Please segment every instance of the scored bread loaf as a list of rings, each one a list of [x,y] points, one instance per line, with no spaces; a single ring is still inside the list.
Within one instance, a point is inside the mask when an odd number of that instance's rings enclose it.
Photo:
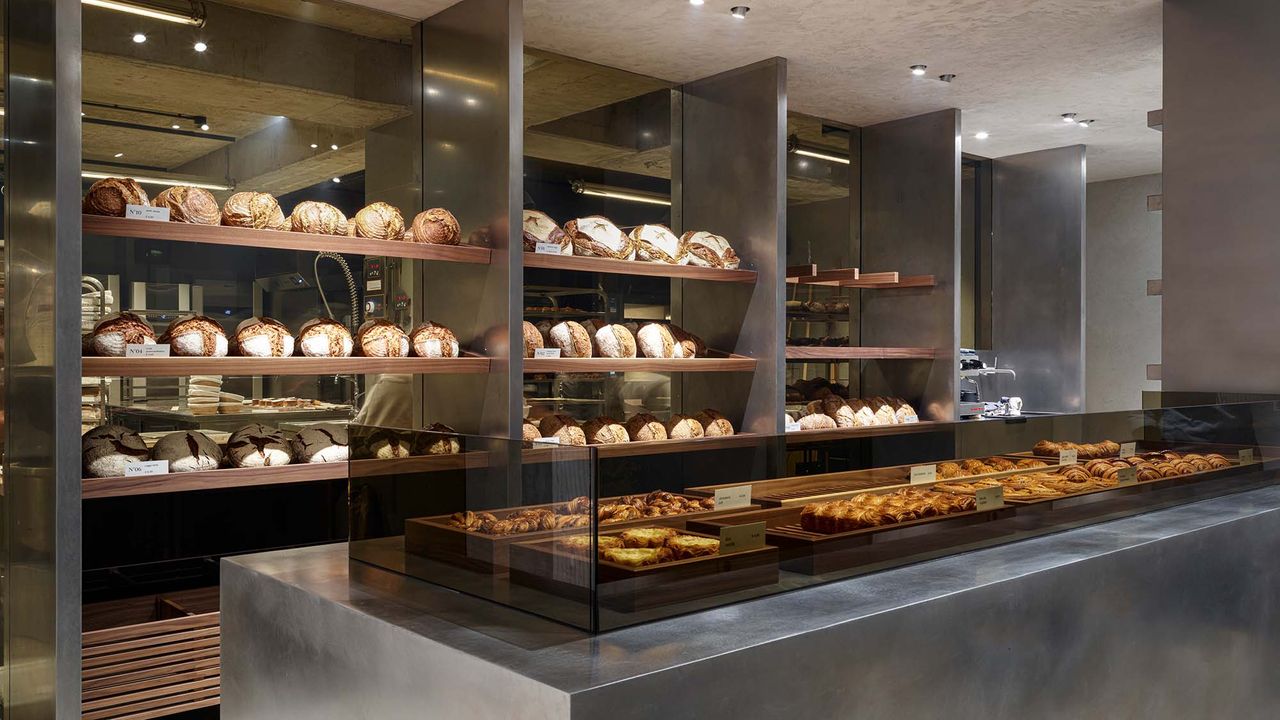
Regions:
[[[430,322],[425,322],[413,330],[409,337],[414,354],[419,357],[432,358],[455,358],[459,356],[459,344],[453,332],[445,326]]]
[[[401,433],[394,430],[380,428],[370,433],[367,439],[368,454],[374,459],[392,459],[408,457],[411,455],[411,446],[407,439]]]
[[[590,335],[583,325],[575,321],[569,320],[558,323],[550,329],[549,334],[552,343],[561,350],[561,356],[569,358],[587,358],[592,357],[592,344]]]
[[[692,265],[712,268],[735,269],[739,267],[740,261],[732,247],[724,237],[705,231],[692,231],[684,233],[681,238],[689,254],[688,264]]]
[[[803,430],[826,429],[833,429],[837,427],[836,421],[827,415],[819,413],[805,415],[798,420],[799,427]]]
[[[207,225],[219,225],[221,220],[221,208],[215,198],[207,189],[185,186],[174,186],[161,191],[152,201],[152,206],[168,208],[170,222],[176,222]]]
[[[642,261],[657,262],[676,265],[688,265],[688,255],[684,243],[667,226],[660,225],[639,225],[631,231],[630,237],[635,246],[636,258]]]
[[[241,428],[232,433],[227,442],[227,458],[233,467],[262,467],[286,465],[292,462],[293,457],[290,445],[282,431],[257,423],[252,423]]]
[[[150,452],[142,438],[133,430],[117,425],[105,425],[90,429],[82,435],[82,464],[85,475],[100,478],[125,476],[125,465],[150,459]]]
[[[252,357],[286,357],[292,355],[294,350],[294,338],[285,325],[276,320],[266,317],[251,317],[238,324],[235,334],[236,344],[240,355]]]
[[[405,227],[404,218],[398,209],[387,203],[379,201],[370,204],[358,211],[351,223],[355,236],[364,238],[388,240],[400,240],[404,237]]]
[[[523,249],[528,252],[536,252],[538,242],[553,244],[559,247],[559,254],[566,255],[573,255],[573,247],[570,239],[554,220],[544,213],[539,211],[525,209],[523,213]]]
[[[448,245],[458,245],[461,241],[460,227],[458,221],[448,210],[441,208],[432,208],[419,213],[413,220],[411,232],[407,239],[417,243]]]
[[[539,431],[543,438],[556,437],[562,445],[586,445],[586,437],[580,424],[569,415],[546,415],[539,421]]]
[[[152,345],[156,343],[156,335],[153,328],[142,316],[128,312],[118,312],[106,316],[95,324],[89,343],[91,350],[99,356],[124,357],[128,345],[133,344]]]
[[[223,207],[221,215],[221,224],[225,226],[250,228],[255,229],[290,230],[290,225],[282,211],[276,198],[268,193],[246,191],[236,193],[229,197]]]
[[[588,444],[608,444],[625,443],[630,441],[630,437],[625,427],[607,416],[600,416],[589,421],[581,427]]]
[[[637,354],[636,342],[630,331],[620,324],[605,324],[596,329],[594,335],[594,347],[597,355],[601,357],[614,358],[635,358]]]
[[[413,450],[413,455],[436,455],[457,454],[461,452],[461,444],[456,431],[450,426],[440,423],[433,423],[423,432],[416,433]]]
[[[358,330],[355,341],[363,356],[370,357],[398,358],[409,356],[410,342],[408,336],[398,325],[384,318],[373,318],[365,321]]]
[[[318,317],[310,320],[303,324],[298,335],[296,343],[305,357],[347,357],[352,354],[354,346],[353,337],[345,325],[331,318]]]
[[[538,426],[529,419],[525,418],[522,424],[522,440],[528,442],[542,438]]]
[[[707,347],[701,338],[675,325],[670,325],[668,329],[676,343],[675,356],[679,358],[687,358],[705,357],[707,353]]]
[[[635,259],[635,247],[630,237],[624,233],[608,219],[601,216],[589,216],[568,221],[564,227],[565,234],[571,239],[573,246],[573,254],[581,256],[589,256],[628,260]]]
[[[228,352],[228,338],[221,325],[211,318],[201,315],[187,315],[178,318],[171,323],[158,341],[163,344],[170,344],[171,355],[191,357],[225,357]]]
[[[170,472],[189,472],[215,470],[222,464],[223,452],[215,442],[201,432],[193,431],[177,431],[166,435],[158,441],[152,451],[152,459],[167,461]]]
[[[668,439],[665,427],[657,417],[648,413],[639,413],[629,418],[624,427],[632,441],[645,441],[664,440]]]
[[[315,234],[338,235],[349,235],[348,220],[342,212],[332,205],[316,201],[303,201],[296,206],[290,216],[290,226],[292,231]]]
[[[523,321],[522,329],[523,331],[524,353],[524,358],[532,358],[536,355],[536,350],[544,348],[544,343],[543,336],[533,324],[528,321]]]
[[[704,429],[700,422],[692,417],[674,413],[664,426],[668,439],[692,439],[704,437]]]
[[[834,395],[830,395],[819,402],[821,408],[821,412],[835,420],[837,427],[845,428],[855,426],[855,411],[844,399]]]
[[[139,183],[130,178],[117,178],[113,177],[99,180],[93,183],[86,194],[82,204],[83,214],[124,217],[128,205],[150,205],[148,195]]]
[[[649,323],[640,328],[637,338],[637,343],[640,353],[645,357],[650,358],[667,359],[675,357],[676,340],[666,325],[658,323]]]
[[[304,428],[295,435],[291,442],[293,454],[298,461],[304,463],[317,463],[346,462],[350,457],[348,433],[346,426],[334,423],[322,423]]]
[[[735,435],[735,430],[731,422],[721,413],[713,409],[707,408],[695,414],[694,418],[703,428],[703,435],[709,437]]]

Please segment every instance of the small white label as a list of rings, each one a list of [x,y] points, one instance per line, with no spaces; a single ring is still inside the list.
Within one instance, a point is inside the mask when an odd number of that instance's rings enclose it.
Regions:
[[[749,506],[751,501],[752,485],[744,485],[725,488],[715,490],[714,501],[716,510],[723,510]]]
[[[1066,465],[1072,465],[1077,463],[1078,452],[1074,449],[1066,449],[1059,452],[1059,464]]]
[[[975,509],[979,511],[997,509],[1004,506],[1003,495],[1004,486],[994,486],[996,487],[982,488],[975,491],[975,499],[976,505]]]
[[[534,353],[534,358],[541,359],[559,359],[561,356],[561,348],[537,348]]]
[[[1134,456],[1136,453],[1136,442],[1125,442],[1120,445],[1119,457],[1124,458]]]
[[[125,465],[125,477],[134,477],[156,475],[164,475],[169,473],[169,464],[167,460],[156,460],[154,461],[143,461],[131,462]]]
[[[558,255],[563,254],[563,248],[559,243],[545,242],[537,242],[535,246],[535,253],[540,254],[553,254]]]
[[[1255,453],[1253,449],[1245,449],[1239,451],[1238,457],[1241,464],[1251,463],[1255,461]]]
[[[904,424],[915,423],[919,422],[918,416],[913,414],[905,416],[900,422]]]
[[[921,466],[913,466],[910,470],[910,484],[932,483],[936,481],[937,477],[937,465],[923,465]]]
[[[1117,479],[1119,485],[1129,485],[1137,483],[1137,471],[1135,467],[1128,467],[1118,470]]]
[[[721,555],[761,548],[765,546],[766,523],[762,522],[724,527],[720,529],[720,547],[719,551]]]
[[[366,292],[374,292],[381,291],[383,284],[381,278],[376,280],[368,280],[366,284]]]
[[[785,432],[791,432],[800,431],[801,429],[799,422],[794,420],[789,417],[785,417]]]
[[[127,344],[126,347],[125,357],[137,358],[148,357],[170,357],[170,344]]]
[[[146,205],[127,204],[125,218],[165,222],[170,221],[170,212],[168,207],[154,207]]]
[[[553,445],[557,445],[561,444],[561,439],[557,436],[549,436],[534,440],[531,442]]]

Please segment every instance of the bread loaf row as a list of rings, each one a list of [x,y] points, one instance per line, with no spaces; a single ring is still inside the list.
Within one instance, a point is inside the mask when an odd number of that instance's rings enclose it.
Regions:
[[[129,344],[169,344],[171,355],[197,357],[224,357],[234,350],[243,357],[288,357],[296,354],[311,357],[347,357],[356,352],[369,357],[404,357],[451,358],[459,356],[460,348],[456,336],[447,327],[429,322],[423,323],[407,334],[397,325],[385,319],[371,319],[362,324],[354,337],[342,323],[329,318],[315,318],[302,325],[296,338],[284,324],[268,317],[253,317],[240,322],[230,339],[217,320],[201,315],[187,315],[174,320],[159,339],[150,324],[142,316],[128,312],[111,314],[99,321],[85,343],[88,350],[97,355],[121,357]]]
[[[864,427],[918,422],[918,416],[913,407],[901,399],[876,397],[861,400],[856,398],[847,401],[835,395],[829,395],[823,399],[811,401],[798,416],[788,416],[789,421],[796,422],[801,430]]]
[[[562,228],[546,214],[535,210],[525,210],[523,218],[524,249],[528,252],[536,252],[540,243],[543,247],[554,246],[559,255],[574,255],[728,269],[737,269],[741,262],[726,238],[706,231],[689,231],[678,237],[666,226],[658,224],[639,225],[626,234],[610,220],[601,216],[589,216],[568,221]]]
[[[213,470],[226,466],[240,468],[278,466],[296,462],[307,463],[346,462],[349,456],[348,435],[345,425],[323,424],[306,427],[290,438],[278,430],[254,422],[231,433],[224,448],[200,431],[179,431],[165,435],[150,449],[136,432],[119,425],[106,425],[91,429],[82,436],[82,458],[85,477],[124,477],[126,464],[151,460],[167,461],[170,473]]]
[[[263,229],[436,244],[455,245],[462,243],[459,223],[447,209],[435,208],[420,212],[408,225],[398,208],[384,202],[375,202],[361,209],[351,220],[331,204],[314,201],[303,201],[286,217],[275,197],[267,193],[247,191],[234,193],[222,207],[208,190],[187,186],[177,186],[165,189],[150,200],[140,184],[130,178],[106,178],[93,183],[81,205],[85,214],[124,217],[127,205],[148,205],[167,208],[171,222]]]
[[[544,321],[545,328],[527,321],[523,322],[524,357],[533,358],[538,350],[546,347],[559,348],[561,357],[574,358],[604,357],[609,358],[634,358],[640,356],[648,358],[683,359],[707,356],[707,347],[700,338],[676,326],[662,323],[648,323],[633,330],[635,323],[611,324],[596,320],[588,321],[585,325],[568,319],[554,325]]]
[[[690,439],[734,435],[735,430],[732,424],[724,415],[713,409],[705,409],[691,416],[674,414],[664,423],[652,414],[638,413],[622,424],[604,415],[582,423],[567,415],[558,414],[545,416],[537,421],[526,419],[523,424],[523,440],[529,442],[545,438],[555,438],[560,444],[569,445],[606,444],[674,439]]]

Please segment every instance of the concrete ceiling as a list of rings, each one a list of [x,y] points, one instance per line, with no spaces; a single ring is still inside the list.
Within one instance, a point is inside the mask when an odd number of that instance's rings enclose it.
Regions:
[[[775,55],[789,60],[789,109],[854,125],[865,125],[950,107],[962,109],[965,151],[992,157],[1079,143],[1087,144],[1090,180],[1101,180],[1160,171],[1160,135],[1146,127],[1145,112],[1161,107],[1161,0],[747,0],[752,9],[744,22],[728,15],[729,0],[710,0],[699,8],[681,0],[525,0],[525,40],[530,46],[680,83]],[[360,4],[419,20],[453,3],[449,0],[358,0]],[[1068,111],[1098,122],[1088,130],[1064,124],[1059,116]],[[928,74],[921,79],[909,75],[909,65],[928,64]],[[935,79],[942,72],[958,76],[950,85]],[[979,129],[991,133],[985,142],[972,138]]]

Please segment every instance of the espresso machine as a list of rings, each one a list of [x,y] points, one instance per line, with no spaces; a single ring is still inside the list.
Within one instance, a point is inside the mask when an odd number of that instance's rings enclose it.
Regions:
[[[1016,372],[1011,369],[988,366],[973,349],[960,348],[959,398],[956,415],[961,418],[972,418],[984,416],[1015,416],[1021,413],[1021,399],[1002,397],[999,403],[982,401],[981,378],[997,375],[1008,375],[1016,379]]]

